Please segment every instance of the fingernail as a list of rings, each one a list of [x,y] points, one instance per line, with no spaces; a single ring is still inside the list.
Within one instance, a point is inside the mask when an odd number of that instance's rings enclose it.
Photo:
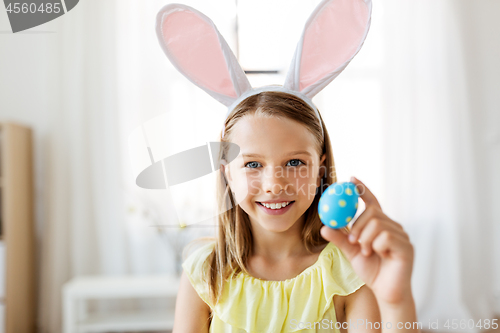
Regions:
[[[356,236],[352,234],[351,233],[348,237],[348,239],[351,243],[355,243],[356,241]]]
[[[354,182],[355,181],[355,177],[353,175],[352,177],[351,175],[350,182]]]

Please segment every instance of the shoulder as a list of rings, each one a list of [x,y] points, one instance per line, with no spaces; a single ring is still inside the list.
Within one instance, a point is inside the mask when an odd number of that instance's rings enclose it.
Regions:
[[[201,242],[197,240],[197,241],[188,245],[184,251],[183,257],[186,257],[182,265],[185,276],[199,296],[205,303],[210,304],[208,300],[209,298],[209,294],[208,283],[205,278],[206,272],[211,267],[207,260],[208,256],[212,253],[215,245],[214,241]]]
[[[193,264],[199,261],[207,258],[212,252],[215,245],[215,240],[211,238],[201,238],[195,240],[191,242],[184,248],[182,256],[183,258],[183,267],[188,264]]]
[[[339,248],[330,242],[325,248],[324,255],[322,258],[323,280],[326,294],[330,297],[334,304],[337,321],[342,322],[354,318],[374,318],[377,312],[370,309],[377,309],[375,299],[371,290],[357,274],[352,267],[350,262]],[[363,316],[356,317],[358,314]]]
[[[366,321],[375,322],[379,322],[381,319],[377,301],[372,291],[368,286],[364,285],[360,289],[353,293],[345,297],[345,320],[347,321],[351,319],[361,318],[365,318]]]
[[[184,270],[188,275],[189,278],[193,277],[193,274],[203,272],[207,267],[206,261],[208,257],[213,251],[215,244],[215,240],[211,239],[196,239],[190,243],[184,248],[182,257],[184,258],[182,266]]]
[[[181,278],[179,289],[176,302],[174,324],[173,331],[174,333],[181,332],[208,332],[210,325],[210,308],[199,296],[188,279],[186,272],[183,272]]]
[[[330,243],[326,246],[323,257],[322,255],[322,264],[323,268],[326,272],[325,277],[330,283],[335,285],[337,292],[336,294],[340,296],[346,296],[353,293],[362,287],[365,283],[361,280],[352,267],[350,261],[345,256],[341,250],[332,243]]]
[[[361,303],[365,304],[366,302],[371,303],[370,305],[376,304],[376,299],[373,292],[372,291],[368,286],[364,285],[355,292],[348,295],[344,296],[346,308],[351,307],[356,304]]]

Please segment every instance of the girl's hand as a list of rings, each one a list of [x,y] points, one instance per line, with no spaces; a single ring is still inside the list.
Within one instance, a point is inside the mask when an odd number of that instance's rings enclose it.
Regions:
[[[413,247],[401,225],[391,219],[384,214],[378,201],[368,188],[360,181],[354,177],[350,179],[359,190],[360,196],[366,205],[365,211],[358,217],[349,234],[343,231],[323,226],[321,232],[322,237],[338,246],[350,261],[353,268],[361,279],[371,288],[380,306],[381,304],[395,306],[412,300],[411,287],[411,276],[414,256]]]

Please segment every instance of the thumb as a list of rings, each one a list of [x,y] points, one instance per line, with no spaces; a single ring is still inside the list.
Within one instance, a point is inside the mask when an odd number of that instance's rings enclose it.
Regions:
[[[356,243],[357,244],[351,244],[348,239],[348,234],[347,234],[340,230],[330,228],[326,226],[324,226],[320,229],[320,233],[323,238],[333,243],[344,253],[346,257],[350,260],[356,256],[360,251],[360,245]]]

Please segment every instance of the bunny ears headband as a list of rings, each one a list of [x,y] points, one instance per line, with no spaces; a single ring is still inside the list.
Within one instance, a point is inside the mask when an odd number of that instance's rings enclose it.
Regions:
[[[163,7],[156,16],[156,31],[161,47],[173,65],[193,83],[205,91],[217,100],[228,107],[226,118],[243,99],[263,91],[282,91],[296,95],[313,108],[321,125],[319,113],[311,99],[339,75],[358,52],[363,44],[370,26],[372,5],[371,0],[323,0],[317,6],[307,21],[297,46],[283,86],[268,86],[252,89],[247,77],[230,48],[211,20],[196,9],[180,4],[170,4]],[[225,125],[221,131],[223,138]]]

